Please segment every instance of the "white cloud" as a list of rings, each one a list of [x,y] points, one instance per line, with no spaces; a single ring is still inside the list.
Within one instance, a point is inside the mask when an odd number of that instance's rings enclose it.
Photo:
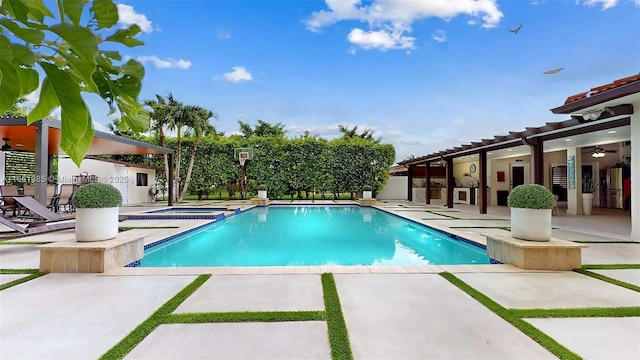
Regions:
[[[445,31],[443,30],[438,30],[432,37],[432,39],[436,41],[441,43],[446,42],[447,38],[447,35]]]
[[[584,0],[583,3],[587,6],[596,6],[600,4],[602,5],[602,10],[606,10],[612,8],[616,6],[618,2],[618,0]],[[639,0],[635,0],[637,5],[638,1]]]
[[[640,0],[634,0],[635,5],[639,7],[640,7]]]
[[[135,12],[132,6],[124,4],[117,4],[118,14],[119,19],[118,22],[122,27],[127,27],[133,24],[137,24],[144,33],[151,33],[153,30],[152,23],[145,15]]]
[[[253,80],[253,78],[250,72],[246,70],[243,66],[233,66],[231,72],[225,73],[223,75],[224,79],[228,81],[234,82],[249,81]]]
[[[447,21],[459,15],[465,15],[472,18],[469,23],[474,24],[477,19],[482,21],[482,28],[494,28],[501,20],[503,15],[499,8],[496,0],[443,0],[421,1],[391,0],[373,0],[369,5],[362,5],[362,0],[325,0],[328,9],[313,12],[304,22],[308,30],[315,32],[319,32],[325,27],[341,21],[352,20],[365,22],[369,25],[369,30],[352,29],[348,37],[350,43],[365,49],[377,49],[383,51],[391,49],[413,49],[415,38],[405,35],[411,32],[413,23],[420,20],[434,17],[443,19]]]
[[[181,59],[177,60],[170,58],[165,59],[161,59],[153,54],[149,56],[141,56],[137,57],[137,60],[144,64],[144,63],[148,62],[152,62],[156,68],[163,69],[170,68],[187,69],[191,67],[192,63],[188,61]]]
[[[385,30],[371,31],[366,32],[355,27],[348,35],[348,39],[351,43],[364,49],[378,49],[384,51],[391,49],[414,49],[414,42],[415,38],[402,36],[400,32],[395,32],[391,33]]]

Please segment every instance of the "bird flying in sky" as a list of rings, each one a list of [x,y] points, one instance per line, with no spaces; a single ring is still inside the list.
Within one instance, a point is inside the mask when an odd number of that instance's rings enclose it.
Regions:
[[[557,73],[565,68],[557,68],[552,70],[546,71],[545,70],[544,74],[553,74]]]
[[[512,30],[510,28],[509,31],[515,34],[517,34],[520,30],[522,28],[523,24],[520,24],[517,28]]]

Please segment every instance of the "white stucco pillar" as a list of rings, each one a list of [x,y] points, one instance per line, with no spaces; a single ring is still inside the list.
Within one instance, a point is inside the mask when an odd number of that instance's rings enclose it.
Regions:
[[[582,208],[581,189],[581,178],[580,174],[581,164],[581,148],[569,147],[567,149],[567,214],[572,215],[577,215],[582,213],[581,206]]]
[[[632,196],[631,203],[631,231],[630,238],[635,241],[640,241],[640,159],[640,101],[637,102],[633,103],[634,114],[631,115],[631,166],[631,192]]]
[[[0,185],[5,185],[5,166],[6,168],[5,159],[5,153],[4,151],[0,151]]]

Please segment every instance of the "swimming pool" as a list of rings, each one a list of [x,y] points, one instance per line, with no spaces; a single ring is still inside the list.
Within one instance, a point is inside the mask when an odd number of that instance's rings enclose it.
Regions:
[[[139,267],[241,266],[304,266],[327,265],[359,265],[490,264],[484,248],[461,241],[447,234],[373,208],[354,206],[270,206],[254,208],[219,222],[213,223],[155,246],[149,247],[140,261]]]

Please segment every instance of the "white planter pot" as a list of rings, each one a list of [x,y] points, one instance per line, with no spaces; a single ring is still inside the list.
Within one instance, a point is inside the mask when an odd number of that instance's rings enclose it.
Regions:
[[[258,198],[261,199],[267,199],[267,190],[259,190],[258,193]]]
[[[371,199],[372,197],[372,191],[363,191],[363,198],[366,199]]]
[[[586,215],[591,215],[592,211],[593,193],[583,193],[582,196],[582,204],[583,214]]]
[[[75,220],[75,236],[77,241],[83,242],[98,241],[111,239],[116,237],[118,233],[118,223],[119,207],[113,207],[111,208],[77,208]]]
[[[511,235],[515,238],[533,241],[547,241],[551,238],[552,220],[552,209],[539,209],[517,208],[511,208]]]

